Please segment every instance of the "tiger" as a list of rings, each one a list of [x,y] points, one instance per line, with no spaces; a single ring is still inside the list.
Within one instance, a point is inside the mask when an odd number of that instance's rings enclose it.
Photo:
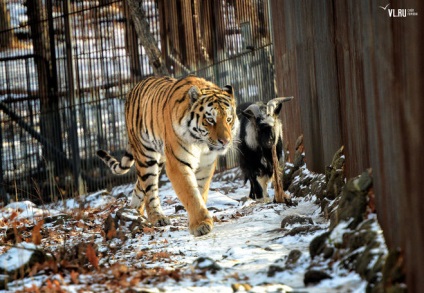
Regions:
[[[190,233],[196,236],[208,234],[213,228],[213,220],[206,206],[210,183],[215,170],[218,156],[226,153],[233,143],[233,138],[237,136],[239,122],[236,112],[236,102],[232,86],[227,85],[222,88],[202,78],[191,75],[180,79],[176,79],[168,76],[146,78],[134,86],[127,95],[125,103],[125,119],[128,138],[128,146],[120,162],[104,150],[98,150],[97,154],[109,167],[114,174],[126,174],[135,162],[137,178],[131,197],[130,207],[138,210],[142,216],[145,210],[149,221],[156,226],[165,226],[171,223],[163,212],[158,194],[158,180],[163,166],[175,192],[188,213],[188,225]]]

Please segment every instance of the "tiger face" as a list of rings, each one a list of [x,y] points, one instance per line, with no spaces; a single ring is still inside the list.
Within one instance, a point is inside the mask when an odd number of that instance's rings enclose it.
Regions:
[[[191,134],[198,142],[206,144],[210,151],[216,152],[220,154],[225,154],[232,142],[233,138],[236,134],[239,122],[236,113],[236,107],[231,86],[226,86],[223,90],[215,89],[208,89],[200,90],[194,86],[189,92],[192,103],[190,114],[190,118],[187,125]]]

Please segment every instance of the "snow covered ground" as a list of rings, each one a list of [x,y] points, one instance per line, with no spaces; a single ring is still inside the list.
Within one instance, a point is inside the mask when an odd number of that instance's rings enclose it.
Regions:
[[[236,169],[215,176],[209,195],[208,207],[215,220],[215,227],[210,234],[200,237],[190,235],[187,228],[187,216],[166,177],[162,176],[163,183],[160,192],[165,213],[171,218],[172,225],[161,228],[145,228],[142,232],[106,241],[103,229],[105,218],[123,205],[133,189],[131,185],[115,187],[111,192],[101,191],[76,200],[72,199],[48,205],[36,207],[30,203],[13,203],[0,210],[1,236],[5,239],[6,229],[14,226],[35,224],[39,219],[49,215],[65,214],[71,217],[60,224],[44,223],[41,231],[42,239],[38,247],[51,253],[59,264],[54,270],[48,265],[32,271],[32,275],[9,283],[8,289],[0,292],[33,292],[37,288],[59,288],[63,291],[49,292],[124,292],[130,288],[135,292],[346,292],[364,292],[366,284],[356,273],[341,270],[337,270],[332,277],[313,286],[304,286],[304,273],[313,261],[309,255],[309,244],[313,238],[328,230],[329,222],[323,218],[312,194],[296,200],[299,205],[291,207],[281,204],[255,202],[246,198],[249,192],[249,184],[244,185]],[[312,218],[315,229],[290,236],[288,232],[295,226],[281,228],[281,221],[289,215],[300,215]],[[16,255],[10,256],[10,246],[2,246],[0,251],[4,256],[9,253],[7,258],[0,256],[0,267],[7,268],[12,262],[20,259],[22,249],[13,248]],[[92,261],[76,261],[81,256],[89,253],[80,246],[88,244],[95,248],[98,264]],[[296,249],[303,252],[294,267],[285,266],[289,253]],[[272,266],[287,267],[274,273],[269,270]],[[21,235],[25,240],[25,231]]]

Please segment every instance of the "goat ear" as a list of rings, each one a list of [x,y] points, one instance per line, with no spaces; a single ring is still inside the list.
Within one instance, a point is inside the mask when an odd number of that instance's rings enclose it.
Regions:
[[[252,104],[249,106],[242,112],[244,116],[248,118],[249,119],[254,120],[258,117],[260,116],[260,109],[258,105],[256,104]]]
[[[277,116],[279,115],[282,108],[282,103],[278,103],[276,106],[276,108],[274,110],[274,115]]]
[[[231,95],[233,95],[233,87],[231,85],[227,85],[222,88],[222,89]]]
[[[193,104],[202,94],[200,90],[197,86],[193,86],[189,89],[188,94],[190,98],[190,103]]]
[[[249,119],[255,118],[255,116],[253,112],[249,109],[246,109],[246,110],[242,112],[242,115]]]

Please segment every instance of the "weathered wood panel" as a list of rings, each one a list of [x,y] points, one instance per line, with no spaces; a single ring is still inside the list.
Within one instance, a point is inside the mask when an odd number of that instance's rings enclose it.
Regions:
[[[285,105],[283,116],[286,137],[289,144],[290,153],[294,155],[294,144],[298,135],[304,134],[304,141],[307,152],[313,150],[313,155],[307,155],[308,167],[315,171],[323,171],[325,166],[329,164],[335,151],[341,146],[340,118],[335,50],[332,18],[333,8],[330,3],[322,5],[318,2],[314,2],[310,5],[304,5],[298,1],[284,1],[282,6],[280,1],[274,1],[272,11],[273,26],[275,41],[275,55],[278,95],[295,95],[292,105]],[[279,10],[282,15],[275,15]]]
[[[424,213],[424,201],[421,190],[422,173],[421,168],[424,164],[424,157],[421,153],[424,130],[423,71],[424,33],[423,2],[413,1],[402,1],[391,3],[389,9],[404,9],[408,12],[416,11],[419,16],[390,17],[388,11],[380,8],[378,3],[366,1],[321,1],[307,2],[273,0],[271,4],[275,48],[276,80],[280,95],[293,94],[297,99],[284,108],[285,132],[293,148],[293,140],[303,132],[309,166],[316,171],[323,171],[323,167],[331,162],[329,158],[339,144],[345,145],[347,177],[355,176],[367,168],[372,167],[378,216],[388,245],[390,249],[401,248],[404,256],[409,292],[419,292],[424,286],[424,280],[420,277],[424,268],[424,225],[421,218]]]

